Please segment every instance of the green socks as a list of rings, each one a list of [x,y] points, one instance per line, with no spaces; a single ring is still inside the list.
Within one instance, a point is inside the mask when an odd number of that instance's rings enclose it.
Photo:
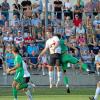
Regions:
[[[13,91],[13,95],[16,100],[17,98],[17,90],[14,86]]]
[[[68,77],[66,76],[64,76],[64,84],[67,85],[68,83]]]

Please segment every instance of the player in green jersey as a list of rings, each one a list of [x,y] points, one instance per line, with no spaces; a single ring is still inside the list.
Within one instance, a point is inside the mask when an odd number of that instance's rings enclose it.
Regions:
[[[22,58],[19,54],[19,52],[17,48],[15,47],[13,47],[12,50],[12,52],[14,55],[15,56],[14,63],[15,66],[12,68],[7,70],[9,74],[10,73],[14,71],[15,71],[15,74],[14,79],[12,85],[13,90],[14,100],[17,100],[17,94],[18,90],[26,89],[26,91],[25,92],[29,99],[30,100],[32,100],[32,98],[31,94],[29,90],[27,90],[28,85],[29,84],[25,83],[24,76],[23,61]]]
[[[74,47],[69,44],[63,39],[62,40],[60,35],[56,35],[58,36],[60,40],[61,52],[61,60],[62,68],[64,75],[63,74],[64,78],[64,83],[67,89],[67,93],[70,93],[70,91],[68,83],[68,77],[66,75],[66,71],[68,67],[68,63],[74,64],[78,64],[80,67],[80,69],[82,69],[88,72],[90,72],[90,71],[87,66],[86,64],[85,64],[80,60],[74,57],[70,54],[68,54],[68,47],[73,48],[77,53],[77,48]]]

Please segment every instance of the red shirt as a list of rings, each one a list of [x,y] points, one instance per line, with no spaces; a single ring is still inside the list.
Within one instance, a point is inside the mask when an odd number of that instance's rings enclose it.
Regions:
[[[35,38],[30,36],[29,36],[25,38],[24,39],[25,44],[29,44],[30,42],[35,40]]]
[[[73,23],[76,27],[80,26],[78,25],[82,23],[82,20],[80,19],[75,19],[74,18]]]

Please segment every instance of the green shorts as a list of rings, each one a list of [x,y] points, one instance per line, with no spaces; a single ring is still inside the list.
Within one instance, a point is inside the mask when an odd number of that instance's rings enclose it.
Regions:
[[[22,76],[24,76],[23,72],[16,72],[15,76],[14,77],[14,81],[18,82],[19,83],[23,83],[24,81],[24,77]]]
[[[68,63],[75,64],[76,64],[80,61],[78,59],[69,54],[62,54],[61,56],[62,68],[64,70],[65,70],[69,67],[67,67]]]

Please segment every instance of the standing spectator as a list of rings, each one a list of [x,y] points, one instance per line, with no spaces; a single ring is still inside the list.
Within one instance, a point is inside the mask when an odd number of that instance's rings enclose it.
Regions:
[[[72,18],[73,20],[73,12],[71,11],[72,7],[72,5],[70,1],[71,0],[66,0],[66,2],[64,4],[64,15],[65,17],[69,16],[71,20]]]
[[[84,7],[84,11],[86,14],[86,16],[91,16],[92,17],[93,16],[94,4],[92,1],[93,0],[87,0],[87,2]]]
[[[1,5],[2,7],[2,15],[4,15],[7,21],[8,19],[9,21],[9,11],[10,7],[8,2],[6,1],[8,0],[4,0],[4,3],[3,1]]]
[[[15,15],[19,18],[17,19],[20,19],[21,7],[21,6],[18,2],[18,0],[15,0],[15,3],[13,5],[13,15]]]
[[[60,0],[55,0],[54,3],[54,12],[58,20],[59,18],[61,21],[62,17],[62,1]]]
[[[77,3],[74,7],[74,16],[77,14],[78,15],[80,19],[82,19],[83,7],[80,3],[80,0],[77,0]]]

